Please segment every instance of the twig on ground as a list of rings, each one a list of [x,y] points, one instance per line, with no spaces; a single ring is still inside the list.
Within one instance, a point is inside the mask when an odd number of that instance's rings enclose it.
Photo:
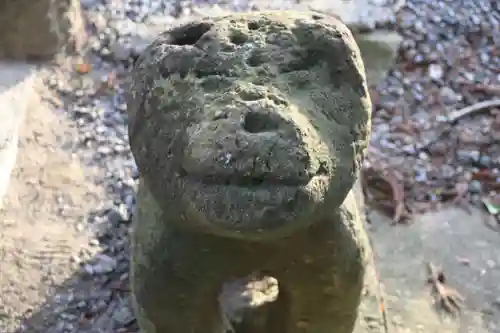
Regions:
[[[474,92],[479,92],[488,93],[496,95],[500,94],[500,85],[482,84],[467,84],[466,87],[468,87],[468,90]]]
[[[389,325],[389,321],[387,311],[386,303],[383,291],[379,272],[378,271],[375,259],[374,253],[372,251],[371,256],[372,262],[376,280],[378,292],[379,310],[381,312],[383,328],[384,328],[384,333],[390,333]],[[372,249],[374,250],[373,242],[371,237],[368,237],[369,242]],[[366,220],[366,215],[365,218]]]
[[[500,99],[494,99],[492,100],[484,101],[476,103],[467,107],[451,112],[449,116],[448,116],[450,124],[454,124],[459,120],[464,117],[487,108],[496,107],[500,107]]]
[[[450,133],[452,129],[451,126],[455,125],[459,120],[476,112],[482,111],[482,110],[494,107],[500,107],[500,99],[495,99],[479,102],[461,109],[455,110],[450,113],[448,117],[448,126],[440,131],[434,138],[422,146],[417,148],[416,151],[417,154],[421,152],[426,150],[442,138]]]
[[[446,285],[446,279],[444,273],[431,263],[429,262],[427,265],[428,274],[428,278],[427,282],[432,285],[432,292],[435,298],[436,303],[445,311],[450,314],[455,315],[461,311],[464,302],[464,298],[459,292],[452,288]]]
[[[499,217],[495,215],[487,215],[483,220],[486,227],[494,231],[499,232],[500,232],[500,226]]]
[[[392,192],[393,199],[395,207],[394,206],[393,223],[399,223],[405,214],[405,205],[404,198],[405,200],[404,186],[400,179],[396,176],[394,172],[388,170],[386,173],[386,178],[385,178],[390,185]]]
[[[466,210],[469,214],[471,214],[471,210],[469,206],[470,196],[469,190],[468,188],[468,184],[463,182],[458,182],[460,183],[455,184],[455,188],[454,190],[456,195],[454,199],[453,198],[452,203],[461,207]]]

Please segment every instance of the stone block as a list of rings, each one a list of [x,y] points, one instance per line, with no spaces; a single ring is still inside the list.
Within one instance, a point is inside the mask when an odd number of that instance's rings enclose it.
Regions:
[[[21,60],[43,60],[51,58],[57,53],[64,49],[70,52],[80,52],[84,47],[86,36],[79,0],[0,0],[0,21],[2,25],[0,32],[0,58],[5,58]]]

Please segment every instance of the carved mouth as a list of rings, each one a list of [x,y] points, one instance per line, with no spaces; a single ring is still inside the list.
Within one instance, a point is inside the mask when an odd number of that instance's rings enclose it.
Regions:
[[[323,203],[325,194],[328,188],[329,178],[322,175],[312,176],[309,180],[296,178],[278,179],[272,177],[262,178],[240,176],[231,178],[187,175],[180,179],[183,189],[182,201],[186,208],[186,221],[197,221],[197,228],[216,235],[257,241],[285,237],[295,231],[306,227],[312,223],[311,217],[316,209]]]
[[[180,177],[184,178],[207,185],[232,186],[251,188],[271,186],[289,186],[291,187],[296,186],[298,187],[307,185],[313,177],[321,174],[312,175],[304,173],[303,177],[284,178],[273,174],[263,174],[258,176],[239,174],[226,175],[222,174],[216,175],[196,174],[188,173],[186,170],[182,169],[180,173]]]
[[[187,221],[198,221],[197,225],[214,234],[253,239],[281,236],[310,224],[313,213],[323,202],[329,187],[331,176],[335,170],[335,163],[326,144],[322,144],[318,137],[314,137],[315,130],[304,131],[291,123],[287,123],[281,129],[269,131],[265,129],[255,133],[242,130],[240,124],[231,119],[222,121],[196,124],[189,129],[178,170],[178,182]]]

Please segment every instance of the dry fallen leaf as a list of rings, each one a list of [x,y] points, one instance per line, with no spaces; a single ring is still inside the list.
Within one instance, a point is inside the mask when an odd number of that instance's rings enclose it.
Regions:
[[[365,193],[371,193],[374,201],[380,207],[392,210],[392,218],[394,223],[400,223],[403,219],[408,217],[408,212],[405,203],[405,198],[404,185],[399,176],[394,171],[386,169],[379,170],[372,167],[364,171],[364,180],[363,182]]]
[[[80,74],[86,74],[90,72],[91,70],[91,65],[87,63],[81,63],[76,66],[76,72]]]

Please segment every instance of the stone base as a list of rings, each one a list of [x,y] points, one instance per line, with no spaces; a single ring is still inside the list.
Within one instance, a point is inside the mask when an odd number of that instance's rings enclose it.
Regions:
[[[33,59],[40,60],[50,58],[63,47],[67,47],[72,52],[81,50],[85,42],[85,30],[81,13],[80,2],[76,0],[0,0],[0,21],[2,25],[0,32],[0,58],[20,59]]]

